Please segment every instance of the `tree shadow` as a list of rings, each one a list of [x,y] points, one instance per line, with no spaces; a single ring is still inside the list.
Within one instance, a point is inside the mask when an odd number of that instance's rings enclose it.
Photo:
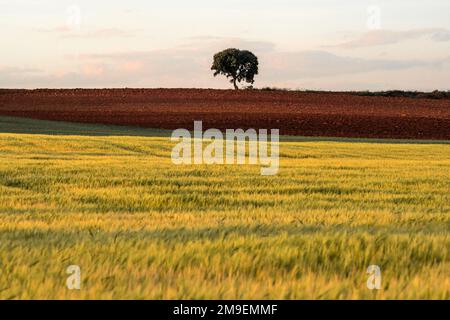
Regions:
[[[82,123],[59,121],[42,120],[27,118],[4,116],[0,116],[0,133],[23,134],[50,135],[64,135],[87,136],[131,136],[154,137],[170,137],[173,130],[148,128],[128,126]],[[355,138],[329,137],[283,136],[280,136],[280,142],[337,142],[360,143],[393,144],[450,144],[450,141],[444,140],[422,140],[400,139]]]
[[[65,135],[88,136],[132,136],[165,137],[170,137],[172,130],[157,129],[112,125],[97,124],[77,123],[58,121],[39,120],[35,119],[4,116],[0,116],[0,133],[23,134],[50,135]]]

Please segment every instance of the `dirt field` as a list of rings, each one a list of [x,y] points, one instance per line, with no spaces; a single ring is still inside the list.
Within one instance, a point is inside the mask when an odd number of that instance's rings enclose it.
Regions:
[[[90,90],[78,89],[76,90],[0,90],[0,115],[25,117],[38,119],[137,126],[166,129],[186,128],[192,129],[194,120],[202,120],[205,128],[217,128],[221,129],[234,128],[279,128],[281,133],[285,135],[342,137],[425,139],[441,139],[450,140],[450,99],[441,100],[358,96],[344,93],[319,93],[244,91],[185,89],[128,89]]]

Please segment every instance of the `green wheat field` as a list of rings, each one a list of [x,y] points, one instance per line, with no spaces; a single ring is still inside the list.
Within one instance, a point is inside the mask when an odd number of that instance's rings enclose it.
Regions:
[[[278,176],[260,176],[260,166],[246,165],[174,166],[170,157],[173,144],[164,131],[52,122],[0,117],[0,299],[407,299],[450,299],[450,143],[437,141],[429,142],[302,138],[284,138],[280,145],[280,170]],[[367,267],[378,264],[382,272],[382,289],[373,291],[367,288]],[[68,290],[66,267],[77,264],[81,269],[81,290]]]

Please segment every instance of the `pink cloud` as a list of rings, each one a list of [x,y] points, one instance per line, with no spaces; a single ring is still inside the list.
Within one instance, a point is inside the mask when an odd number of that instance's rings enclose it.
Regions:
[[[377,30],[366,32],[361,35],[356,39],[342,43],[331,47],[352,48],[365,47],[369,47],[394,44],[409,40],[417,39],[423,37],[427,37],[432,40],[437,41],[446,41],[449,39],[447,30],[443,29],[432,28],[430,29],[421,29],[401,31],[383,30]]]
[[[134,72],[138,71],[143,68],[144,65],[143,62],[139,61],[128,61],[121,64],[120,69],[125,72]]]
[[[59,26],[61,27],[49,28],[38,28],[34,30],[44,33],[53,33],[64,39],[77,38],[124,38],[133,37],[139,30],[128,30],[117,28],[106,28],[98,29],[90,27],[88,28],[83,28],[83,30],[74,30],[66,26]]]
[[[102,66],[93,64],[90,64],[82,66],[82,74],[86,76],[95,76],[95,77],[103,75],[104,71],[104,69]]]

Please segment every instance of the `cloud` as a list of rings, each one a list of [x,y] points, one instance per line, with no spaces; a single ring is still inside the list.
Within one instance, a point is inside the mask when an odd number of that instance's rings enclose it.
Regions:
[[[213,38],[215,39],[192,39],[183,45],[162,50],[130,51],[101,54],[97,53],[66,57],[72,68],[63,72],[26,72],[26,69],[10,69],[7,76],[0,77],[0,86],[13,87],[187,87],[210,88],[229,88],[229,83],[222,77],[213,77],[210,68],[213,54],[222,49],[229,47],[236,47],[248,49],[254,52],[260,59],[260,75],[256,78],[258,87],[273,86],[305,87],[328,89],[336,89],[335,82],[343,83],[344,79],[365,79],[355,87],[353,82],[349,82],[350,89],[363,87],[367,89],[378,88],[387,80],[380,77],[380,73],[391,76],[397,74],[408,74],[404,86],[413,78],[411,74],[415,75],[416,83],[420,83],[421,74],[426,70],[430,74],[437,73],[436,81],[432,77],[425,84],[431,86],[443,85],[436,82],[443,77],[441,72],[450,70],[450,57],[431,61],[402,59],[403,60],[377,59],[367,59],[335,54],[325,51],[307,51],[285,52],[277,50],[273,43],[239,39]],[[415,70],[409,73],[405,70]]]
[[[376,30],[367,32],[361,35],[359,38],[336,45],[331,47],[350,48],[369,47],[385,45],[396,44],[404,41],[422,38],[423,37],[427,37],[432,40],[437,41],[450,41],[450,30],[433,28],[431,29],[422,29],[402,31],[382,30]]]
[[[3,76],[23,75],[26,74],[34,74],[42,72],[42,70],[35,68],[27,68],[11,67],[3,66],[5,67],[0,66],[0,74]]]
[[[290,88],[345,91],[349,90],[362,91],[369,90],[373,91],[394,90],[398,89],[416,91],[449,90],[450,76],[450,64],[445,68],[439,69],[418,67],[398,70],[387,70],[375,71],[364,73],[349,74],[344,76],[329,76],[313,78],[306,78],[301,81],[297,80],[282,80],[277,82],[277,86],[281,88]]]
[[[82,74],[88,76],[95,76],[97,77],[103,75],[105,70],[104,71],[104,67],[100,65],[91,64],[87,64],[82,66]]]
[[[121,70],[122,70],[125,72],[137,72],[140,70],[144,67],[144,64],[140,61],[126,61],[119,66]]]
[[[28,81],[34,82],[34,80],[38,80],[38,81],[42,80],[42,75],[44,74],[43,70],[35,68],[10,67],[6,66],[0,66],[0,86],[8,87],[19,86],[26,86],[30,85]]]
[[[408,60],[364,59],[337,55],[324,51],[314,51],[280,52],[273,49],[274,45],[267,43],[263,43],[240,40],[232,40],[228,39],[217,46],[209,44],[203,47],[198,45],[188,45],[165,50],[129,52],[106,54],[93,54],[80,56],[81,60],[90,64],[99,62],[108,64],[110,69],[124,72],[123,76],[126,77],[127,73],[138,77],[147,78],[151,77],[156,79],[159,77],[185,79],[186,83],[211,82],[209,71],[212,56],[220,48],[231,46],[243,48],[249,48],[259,56],[260,61],[261,77],[271,81],[276,81],[281,78],[286,79],[299,79],[361,73],[377,70],[395,70],[429,65],[429,63],[418,60]]]
[[[78,30],[67,26],[59,26],[61,27],[49,28],[38,28],[34,30],[37,32],[55,34],[60,38],[66,39],[81,38],[127,38],[135,36],[139,30],[128,30],[117,28],[104,28],[100,29],[88,28]]]
[[[450,31],[444,30],[436,32],[430,37],[435,41],[442,42],[450,41]]]
[[[286,79],[299,79],[362,73],[378,70],[396,70],[421,66],[428,66],[429,63],[417,60],[405,60],[365,59],[350,57],[336,55],[325,51],[305,51],[301,52],[282,53],[278,52],[266,56],[264,61],[267,66],[265,72],[274,80],[277,76]]]
[[[236,47],[237,48],[245,49],[261,53],[274,51],[276,49],[276,45],[272,42],[266,41],[260,41],[250,40],[239,38],[211,37],[213,36],[199,36],[195,37],[188,38],[189,42],[179,47],[182,48],[196,48],[200,47],[218,51],[219,50],[226,48]]]

